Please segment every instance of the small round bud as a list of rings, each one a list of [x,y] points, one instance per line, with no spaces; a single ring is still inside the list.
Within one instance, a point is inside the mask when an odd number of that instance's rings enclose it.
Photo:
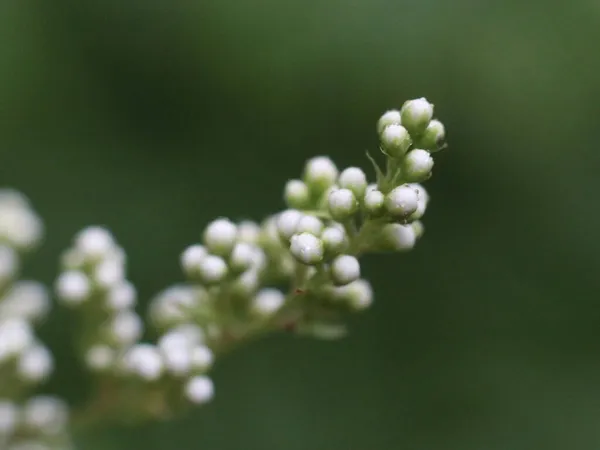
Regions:
[[[31,399],[24,405],[23,412],[23,420],[27,427],[45,435],[56,435],[65,431],[68,424],[69,414],[67,405],[62,401],[57,398],[49,396],[38,396]]]
[[[198,268],[198,273],[203,281],[208,284],[220,283],[228,274],[228,267],[223,258],[213,255],[207,255],[201,262]]]
[[[291,208],[301,209],[305,209],[309,207],[310,201],[310,192],[308,187],[303,181],[299,180],[290,180],[285,184],[284,197],[287,205]]]
[[[390,125],[384,129],[380,136],[382,148],[385,154],[392,158],[402,158],[408,150],[412,142],[411,138],[407,130],[401,125]]]
[[[414,221],[422,218],[426,210],[429,199],[429,195],[423,186],[417,183],[411,183],[410,185],[415,189],[418,195],[418,204],[417,208],[408,218],[409,221]]]
[[[237,237],[237,228],[235,224],[226,218],[221,218],[213,221],[207,226],[204,232],[204,241],[208,250],[217,255],[223,256],[229,254],[235,244]]]
[[[107,329],[109,336],[114,343],[120,346],[126,346],[131,344],[138,340],[141,336],[143,331],[143,323],[140,317],[133,311],[126,310],[118,312],[110,322]]]
[[[349,167],[342,171],[338,179],[338,185],[342,188],[348,189],[352,191],[356,198],[363,198],[367,185],[367,179],[365,173],[360,168],[354,167]]]
[[[258,243],[260,235],[261,230],[259,225],[252,221],[246,220],[238,223],[238,230],[237,237],[240,242],[244,242],[254,244]]]
[[[214,355],[210,348],[204,345],[197,345],[191,349],[191,357],[192,369],[195,371],[199,371],[203,372],[209,369],[212,365],[214,361]]]
[[[255,264],[260,257],[259,255],[262,251],[254,245],[242,242],[238,242],[234,247],[229,258],[229,267],[235,272],[241,273],[245,271]]]
[[[212,399],[214,395],[214,385],[211,379],[206,376],[201,375],[190,378],[184,388],[185,395],[190,402],[197,404],[202,404],[206,403]]]
[[[411,224],[405,225],[393,223],[385,225],[383,229],[383,238],[390,249],[398,251],[404,251],[411,250],[414,246],[416,242],[416,234]]]
[[[106,298],[107,307],[112,311],[119,311],[132,308],[135,306],[137,294],[136,290],[132,283],[124,281],[112,287],[107,293]]]
[[[116,254],[112,257],[108,257],[102,260],[97,266],[94,271],[93,278],[99,286],[106,289],[111,288],[124,281],[125,275],[125,269],[123,257]]]
[[[284,211],[278,215],[276,220],[277,230],[280,236],[284,240],[289,240],[296,232],[297,226],[300,219],[304,216],[299,210],[289,209]]]
[[[385,208],[390,215],[397,218],[406,218],[416,211],[418,206],[418,193],[411,185],[405,184],[395,188],[385,197]]]
[[[320,263],[323,259],[324,255],[324,250],[322,241],[312,234],[304,232],[302,233],[293,235],[291,239],[290,251],[295,258],[302,263],[308,265],[312,265]]]
[[[48,349],[41,345],[34,345],[26,350],[19,359],[17,367],[17,371],[22,379],[28,382],[39,382],[47,378],[53,370],[54,366],[53,358]]]
[[[424,98],[420,98],[405,102],[401,110],[401,120],[404,127],[408,130],[411,135],[416,136],[421,135],[426,129],[432,119],[434,106]]]
[[[355,196],[351,190],[341,188],[343,189],[336,189],[329,194],[328,201],[328,206],[331,216],[336,220],[342,221],[348,219],[356,213],[358,209],[358,203]]]
[[[258,292],[252,302],[252,309],[258,316],[269,316],[273,314],[282,307],[285,301],[285,296],[281,291],[271,288],[265,288]]]
[[[127,371],[136,375],[147,381],[154,381],[161,377],[164,370],[164,365],[160,353],[156,347],[150,344],[137,344],[130,348],[124,356],[124,364]]]
[[[419,239],[424,233],[424,226],[422,222],[417,220],[417,221],[412,222],[412,224],[411,224],[415,233],[416,239]]]
[[[33,331],[29,322],[22,319],[8,319],[0,322],[0,362],[6,359],[20,354],[33,345],[34,341]]]
[[[378,215],[382,213],[384,206],[385,196],[380,190],[374,189],[366,192],[364,199],[364,205],[365,209],[369,214],[374,216]]]
[[[33,281],[21,281],[14,284],[6,293],[0,303],[0,317],[7,318],[21,318],[33,322],[41,320],[46,316],[50,309],[50,301],[48,292],[43,284]]]
[[[421,149],[412,149],[406,156],[403,162],[403,175],[406,180],[412,182],[419,182],[427,180],[431,175],[431,173],[434,163],[432,156],[428,151]]]
[[[372,288],[368,281],[363,279],[359,279],[343,287],[347,292],[348,301],[349,301],[352,307],[358,310],[362,310],[367,308],[373,303],[373,293]]]
[[[321,239],[327,256],[334,256],[339,254],[347,248],[348,244],[347,238],[343,228],[339,227],[332,226],[326,228],[321,235]]]
[[[304,215],[298,222],[296,227],[295,234],[306,232],[310,233],[316,236],[320,236],[323,230],[324,226],[321,220],[314,216],[308,215]]]
[[[75,238],[75,246],[82,254],[87,261],[97,261],[103,258],[113,250],[115,243],[112,234],[105,228],[98,226],[92,226],[84,229],[77,234]]]
[[[334,184],[338,176],[338,170],[336,166],[330,158],[323,156],[319,156],[308,160],[305,166],[303,178],[310,191],[317,193],[324,192],[326,189]]]
[[[423,148],[431,152],[435,152],[440,150],[443,148],[445,139],[445,128],[443,124],[439,121],[434,119],[429,124],[423,134],[419,140],[419,145]]]
[[[391,110],[386,112],[382,115],[378,121],[377,126],[377,130],[378,134],[381,134],[385,128],[391,125],[401,125],[401,116],[400,111],[396,110]]]
[[[57,295],[62,301],[65,304],[73,306],[79,305],[87,300],[91,293],[91,284],[88,278],[83,272],[75,271],[68,271],[62,273],[57,279],[55,288]]]
[[[110,347],[106,345],[96,345],[89,348],[85,353],[85,362],[88,368],[94,371],[100,372],[109,369],[113,365],[115,358],[115,351]]]
[[[346,285],[356,280],[360,277],[360,266],[358,260],[354,256],[346,255],[341,255],[334,259],[331,265],[331,275],[333,282],[337,285]]]
[[[183,270],[186,275],[193,278],[198,275],[199,268],[204,258],[208,253],[208,252],[204,246],[198,244],[196,245],[192,245],[186,248],[182,253],[180,257],[180,263]]]

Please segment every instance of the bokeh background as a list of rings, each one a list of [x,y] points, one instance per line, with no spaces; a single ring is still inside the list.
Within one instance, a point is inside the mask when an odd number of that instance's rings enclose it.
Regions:
[[[447,127],[450,149],[437,157],[435,176],[427,185],[433,199],[426,217],[426,236],[411,254],[366,258],[363,269],[377,291],[376,305],[352,321],[352,336],[335,344],[277,336],[239,351],[220,362],[214,373],[217,389],[214,402],[179,421],[134,429],[107,429],[81,438],[84,449],[185,449],[238,450],[377,449],[444,450],[597,449],[600,445],[600,308],[598,303],[600,158],[598,143],[600,104],[600,3],[596,0],[551,1],[333,0],[172,1],[160,0],[7,0],[0,3],[0,183],[24,190],[45,220],[49,239],[27,267],[28,275],[52,283],[59,253],[79,228],[92,223],[109,225],[129,254],[130,274],[145,299],[181,277],[176,258],[185,245],[197,240],[203,225],[216,216],[258,219],[282,207],[281,189],[286,179],[298,176],[307,157],[329,153],[341,166],[360,165],[369,170],[363,151],[376,148],[375,122],[382,112],[408,99],[426,95]],[[54,346],[61,368],[47,389],[80,403],[87,389],[73,358],[67,318],[59,312],[43,331]]]

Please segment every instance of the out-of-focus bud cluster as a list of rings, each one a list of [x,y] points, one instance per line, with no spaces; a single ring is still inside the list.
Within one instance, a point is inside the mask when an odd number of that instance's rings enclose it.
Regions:
[[[70,444],[67,432],[67,406],[58,400],[50,397],[28,397],[32,391],[49,377],[54,367],[52,354],[35,335],[34,327],[45,319],[50,309],[49,292],[40,282],[19,279],[22,257],[40,243],[43,232],[42,222],[23,195],[14,190],[2,189],[0,193],[0,448],[5,449],[68,449]]]

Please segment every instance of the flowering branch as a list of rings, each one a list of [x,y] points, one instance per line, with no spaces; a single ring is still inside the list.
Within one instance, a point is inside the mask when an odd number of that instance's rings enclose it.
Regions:
[[[34,338],[32,325],[44,318],[50,307],[45,287],[30,281],[17,281],[19,255],[36,246],[42,234],[42,225],[25,198],[11,190],[0,194],[0,446],[11,445],[14,450],[35,442],[51,449],[70,448],[69,429],[113,421],[130,422],[170,418],[195,405],[211,401],[215,385],[207,375],[216,358],[242,344],[275,332],[284,331],[326,339],[341,338],[346,332],[344,316],[368,308],[374,299],[370,283],[361,277],[359,258],[366,253],[411,250],[423,233],[422,219],[430,197],[421,184],[430,177],[433,166],[432,154],[445,147],[445,132],[442,123],[433,119],[433,105],[423,98],[406,102],[400,110],[387,111],[377,123],[381,151],[385,156],[385,170],[368,154],[377,177],[370,185],[362,169],[352,166],[340,171],[326,155],[309,159],[300,178],[287,181],[283,194],[288,208],[258,223],[217,218],[204,229],[201,241],[189,246],[181,254],[180,263],[188,282],[170,286],[150,301],[148,324],[157,337],[153,343],[141,341],[145,323],[136,312],[136,289],[126,278],[126,254],[108,230],[94,225],[79,232],[61,259],[62,270],[54,286],[60,304],[72,310],[78,325],[77,353],[97,383],[98,391],[84,410],[74,412],[69,420],[65,403],[51,397],[29,397],[34,386],[46,380],[52,369],[52,354]]]

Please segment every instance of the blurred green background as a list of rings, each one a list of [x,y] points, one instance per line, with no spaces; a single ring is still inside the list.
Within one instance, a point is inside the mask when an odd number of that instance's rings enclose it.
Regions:
[[[134,429],[109,429],[83,438],[81,449],[262,449],[266,450],[369,449],[445,450],[596,449],[600,446],[600,313],[598,287],[600,210],[595,206],[600,189],[598,139],[600,104],[600,4],[597,0],[549,1],[335,0],[322,1],[8,0],[0,2],[0,183],[24,190],[45,220],[49,239],[28,266],[28,275],[52,283],[59,253],[79,228],[92,223],[109,225],[129,254],[131,276],[144,299],[181,277],[176,258],[185,245],[197,240],[203,225],[218,215],[258,219],[282,207],[281,190],[286,179],[298,176],[307,157],[328,153],[340,166],[359,165],[369,170],[363,151],[376,149],[375,123],[380,114],[410,98],[426,96],[447,128],[451,148],[437,158],[435,176],[427,185],[433,200],[425,220],[427,234],[410,254],[367,258],[362,269],[376,289],[376,305],[363,315],[352,318],[352,335],[335,344],[278,336],[247,348],[221,361],[214,373],[217,390],[214,402],[180,421]],[[67,317],[59,312],[43,331],[55,347],[60,369],[48,389],[80,403],[87,388],[73,358]]]

